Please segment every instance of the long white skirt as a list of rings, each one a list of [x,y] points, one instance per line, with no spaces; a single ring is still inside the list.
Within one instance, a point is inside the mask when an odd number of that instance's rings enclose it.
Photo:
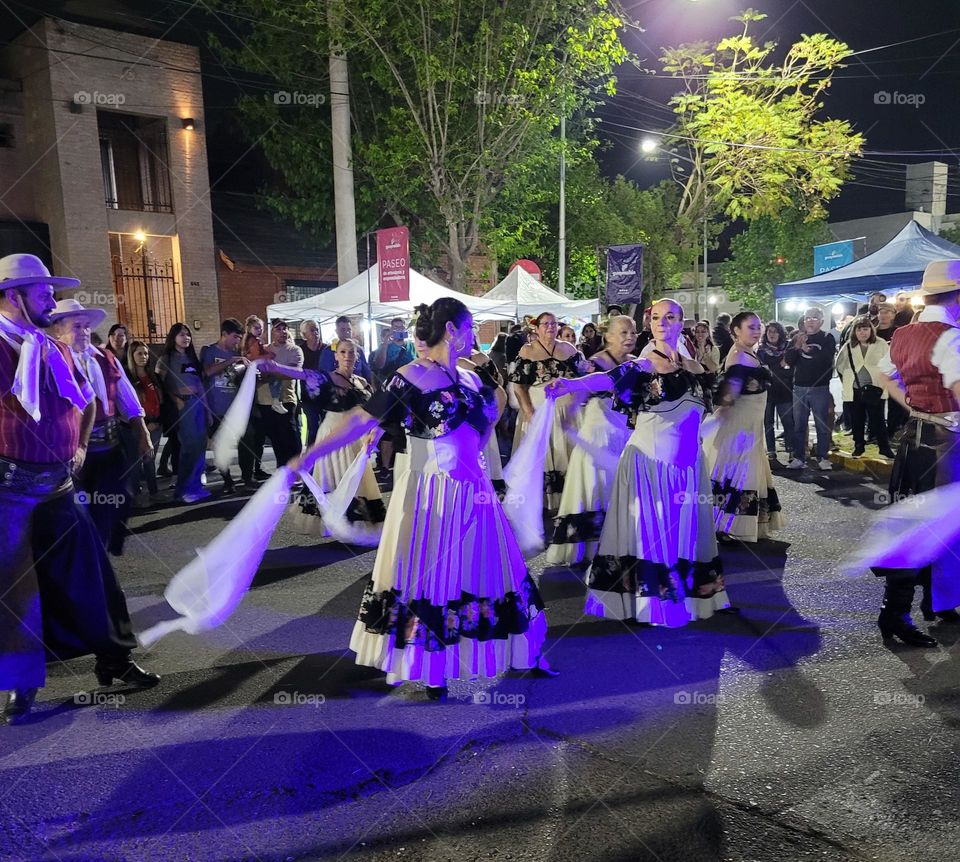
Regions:
[[[730,606],[723,584],[713,521],[709,479],[699,443],[699,426],[703,408],[700,403],[687,396],[658,412],[652,411],[637,415],[636,427],[620,459],[596,556],[587,574],[588,593],[585,612],[599,616],[673,627],[684,625],[692,619],[709,618],[716,611]]]
[[[755,542],[784,527],[784,519],[766,452],[763,424],[767,392],[753,394],[741,394],[731,406],[725,410],[720,420],[704,438],[703,445],[712,484],[716,530],[744,541]]]
[[[554,511],[559,507],[572,447],[563,429],[563,425],[571,400],[570,395],[556,400],[556,408],[544,465],[544,507]],[[529,424],[520,413],[517,419],[512,451],[516,452],[527,431]],[[545,384],[528,387],[529,397],[535,410],[545,402]]]
[[[369,462],[364,471],[354,502],[346,514],[347,520],[378,524],[384,521],[385,510],[378,484]],[[317,461],[313,470],[313,476],[323,492],[329,493],[333,491],[363,448],[363,441],[358,441],[333,452]],[[309,491],[305,491],[291,504],[289,526],[293,529],[304,534],[316,536],[329,536],[328,532],[324,526],[313,497]],[[325,439],[342,420],[342,413],[328,412],[321,423],[317,436],[318,441]]]
[[[381,542],[350,643],[358,664],[385,670],[389,684],[415,679],[433,686],[443,685],[445,680],[495,677],[510,668],[535,667],[546,636],[546,620],[539,591],[527,572],[525,561],[490,480],[479,463],[480,437],[471,427],[465,425],[434,441],[409,436],[408,455],[395,477]]]
[[[574,565],[590,561],[595,556],[616,471],[599,465],[583,445],[577,445],[571,454],[561,496],[552,539],[546,558],[549,565]],[[611,411],[611,398],[590,398],[580,412],[582,416],[578,434],[590,446],[609,453],[614,458],[623,450],[630,435],[624,415]]]

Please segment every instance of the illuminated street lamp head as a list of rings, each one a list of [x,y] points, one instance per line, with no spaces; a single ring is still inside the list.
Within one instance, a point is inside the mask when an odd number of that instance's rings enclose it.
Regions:
[[[640,149],[643,154],[648,155],[652,154],[657,151],[659,145],[657,140],[653,138],[648,137],[641,140],[640,145]]]
[[[146,233],[142,230],[136,230],[133,235],[135,240],[142,243],[146,240]]]

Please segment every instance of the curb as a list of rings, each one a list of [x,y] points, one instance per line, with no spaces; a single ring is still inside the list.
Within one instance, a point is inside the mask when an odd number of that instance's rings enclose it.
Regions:
[[[842,451],[836,451],[829,452],[829,459],[836,466],[852,472],[869,474],[874,480],[885,482],[889,480],[892,471],[893,461],[876,457],[864,456],[855,457]]]

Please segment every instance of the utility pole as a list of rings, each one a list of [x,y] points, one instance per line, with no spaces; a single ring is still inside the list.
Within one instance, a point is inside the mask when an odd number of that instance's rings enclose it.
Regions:
[[[358,275],[357,235],[352,160],[350,103],[347,59],[340,42],[342,11],[340,7],[343,0],[328,0],[328,16],[331,32],[329,68],[333,174],[334,186],[338,284],[343,284]]]

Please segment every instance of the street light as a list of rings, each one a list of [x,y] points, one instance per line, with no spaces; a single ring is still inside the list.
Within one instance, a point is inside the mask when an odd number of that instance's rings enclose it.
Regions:
[[[684,170],[673,164],[679,161],[683,161],[692,165],[696,165],[693,159],[674,152],[662,150],[660,142],[657,138],[647,136],[641,140],[639,146],[640,152],[645,156],[650,157],[659,152],[667,153],[674,168],[680,171]],[[703,293],[701,300],[701,316],[706,316],[706,310],[709,303],[708,294],[708,220],[705,215],[703,225],[703,281],[702,285]]]

